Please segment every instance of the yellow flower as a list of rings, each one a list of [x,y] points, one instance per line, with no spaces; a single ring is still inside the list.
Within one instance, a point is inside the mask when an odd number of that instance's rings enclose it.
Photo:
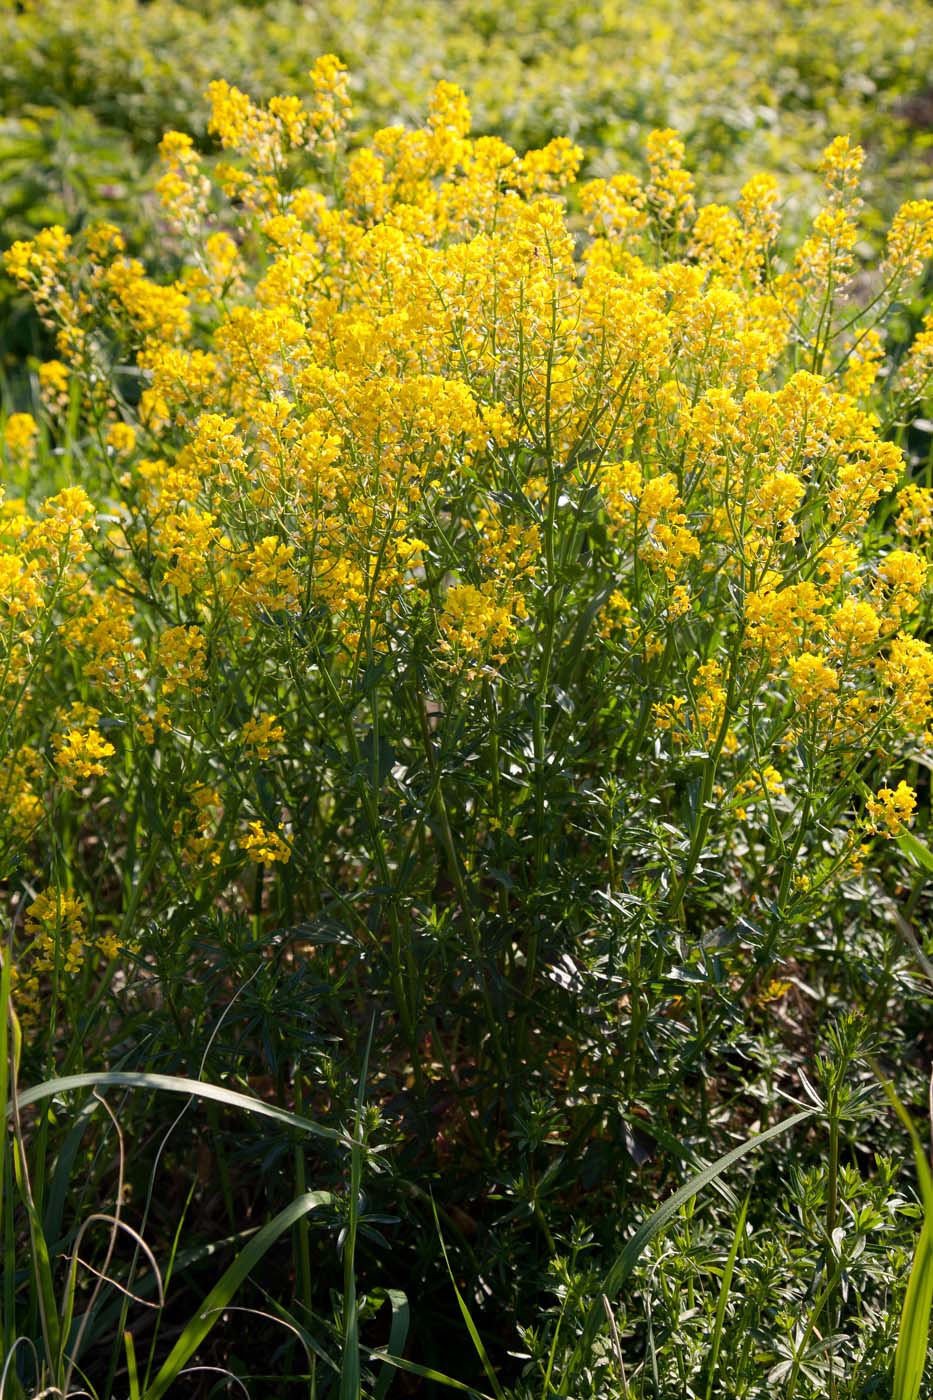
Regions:
[[[241,842],[241,847],[248,855],[251,861],[258,864],[288,863],[292,852],[289,847],[277,832],[268,830],[259,820],[248,823],[248,833]]]
[[[335,149],[338,136],[346,126],[351,112],[349,96],[349,76],[345,66],[333,53],[318,57],[309,73],[316,99],[309,115],[309,125],[313,135],[312,144],[320,144],[326,153]]]
[[[850,197],[857,188],[859,174],[865,159],[865,152],[859,145],[852,146],[848,135],[839,135],[824,150],[820,167],[820,171],[827,189],[836,197]]]
[[[86,911],[82,901],[64,891],[55,889],[40,892],[26,910],[25,934],[33,940],[32,957],[32,974],[51,972],[60,956],[64,970],[71,973],[79,971],[84,960]]]
[[[78,782],[97,776],[103,776],[106,770],[102,760],[112,757],[115,752],[114,747],[102,737],[96,727],[83,729],[75,727],[56,737],[53,743],[56,755],[56,763],[66,787],[74,789]]]
[[[856,656],[868,650],[877,640],[881,625],[880,618],[869,602],[849,596],[835,613],[829,625],[829,634],[837,649]]]
[[[889,552],[879,563],[876,591],[881,608],[897,622],[916,608],[927,579],[927,563],[922,557],[911,551],[896,549]]]
[[[646,147],[649,169],[649,179],[645,187],[645,200],[648,208],[663,227],[679,232],[688,226],[694,215],[693,178],[683,167],[685,148],[677,131],[669,128],[653,131],[647,136]]]
[[[176,626],[161,633],[158,644],[158,659],[165,674],[162,681],[162,692],[167,695],[182,688],[189,688],[193,694],[200,691],[206,678],[206,643],[202,631],[196,626]]]
[[[285,731],[273,715],[263,715],[256,718],[250,718],[242,728],[241,737],[244,743],[260,760],[265,761],[271,756],[273,746],[284,741]]]
[[[3,432],[5,446],[12,460],[20,464],[25,463],[31,455],[33,446],[38,433],[38,427],[33,417],[27,413],[13,413],[6,421]]]
[[[904,278],[912,278],[919,274],[933,253],[933,200],[909,200],[897,210],[888,235],[886,264],[882,270],[888,277],[898,275]]]
[[[897,530],[900,534],[925,540],[933,531],[933,488],[923,487],[914,482],[909,482],[897,494],[898,510]]]
[[[516,634],[515,612],[523,612],[523,602],[518,596],[502,600],[497,597],[495,585],[490,583],[478,588],[469,584],[455,584],[448,589],[440,624],[446,646],[476,657],[490,651],[500,651]]]
[[[839,688],[839,679],[837,674],[817,653],[805,652],[787,662],[792,691],[798,703],[804,708],[822,709],[835,698]]]
[[[37,371],[39,382],[41,400],[47,412],[53,415],[59,415],[64,412],[68,402],[70,380],[68,367],[61,360],[53,359],[40,364]]]
[[[917,798],[915,790],[902,780],[895,789],[881,788],[875,796],[869,796],[866,805],[871,822],[870,829],[874,831],[884,831],[891,835],[896,835],[906,826],[911,825],[915,813]]]
[[[894,638],[886,655],[878,658],[877,667],[882,683],[892,690],[896,712],[906,729],[918,734],[933,718],[933,650],[923,639],[900,633]]]
[[[129,455],[133,451],[136,441],[136,434],[131,425],[123,422],[118,422],[111,425],[106,436],[107,445],[119,456]]]

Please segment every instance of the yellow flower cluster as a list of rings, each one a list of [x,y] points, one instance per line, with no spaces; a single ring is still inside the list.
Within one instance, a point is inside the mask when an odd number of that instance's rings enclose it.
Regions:
[[[103,760],[112,757],[115,752],[113,745],[104,740],[96,728],[83,729],[71,728],[55,741],[56,763],[66,786],[73,788],[78,782],[105,775],[106,770]]]
[[[262,761],[268,760],[272,753],[274,747],[285,739],[285,731],[273,715],[263,715],[256,718],[250,718],[243,727],[241,734],[244,744]]]
[[[891,835],[896,835],[905,827],[912,823],[917,803],[916,791],[904,781],[900,781],[895,789],[881,788],[876,795],[868,797],[866,804],[872,830],[885,832]]]
[[[278,832],[269,830],[259,821],[251,821],[247,833],[242,840],[242,848],[248,855],[250,860],[257,864],[288,863],[292,851]]]
[[[90,957],[116,958],[119,951],[117,939],[112,932],[90,935],[87,930],[87,911],[82,900],[60,888],[49,888],[38,893],[25,910],[24,933],[26,943],[18,966],[13,969],[17,1003],[28,1024],[35,1024],[39,1016],[42,984],[50,980],[60,981],[79,974]]]

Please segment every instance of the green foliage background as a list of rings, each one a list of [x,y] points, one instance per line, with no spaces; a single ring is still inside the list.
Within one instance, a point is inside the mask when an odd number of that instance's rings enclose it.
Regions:
[[[812,0],[701,0],[689,6],[678,0],[604,0],[600,5],[563,0],[457,0],[428,4],[425,0],[238,3],[117,0],[8,0],[0,12],[0,71],[4,239],[57,218],[74,223],[90,214],[141,215],[139,200],[160,134],[171,126],[204,137],[204,88],[219,75],[261,99],[280,91],[300,91],[314,55],[333,50],[352,68],[354,100],[363,127],[418,120],[425,92],[442,76],[470,92],[477,132],[494,131],[521,150],[564,134],[585,146],[592,174],[603,174],[634,160],[649,129],[672,124],[681,131],[707,194],[760,167],[789,174],[791,187],[806,193],[818,153],[832,136],[845,131],[868,148],[867,202],[889,207],[908,188],[929,180],[930,135],[925,126],[921,77],[933,65],[933,26],[926,0]]]

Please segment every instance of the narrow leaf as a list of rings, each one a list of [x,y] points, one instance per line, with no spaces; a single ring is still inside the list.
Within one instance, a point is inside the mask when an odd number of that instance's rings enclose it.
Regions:
[[[187,1078],[146,1072],[110,1071],[86,1073],[48,1080],[20,1093],[17,1100],[21,1109],[48,1098],[79,1089],[94,1087],[111,1087],[175,1093],[217,1102],[227,1106],[272,1119],[286,1126],[339,1143],[352,1149],[352,1140],[344,1134],[281,1108],[230,1089]]]
[[[144,1392],[143,1400],[158,1400],[174,1381],[219,1319],[223,1310],[231,1301],[237,1289],[274,1243],[308,1212],[331,1202],[332,1196],[326,1192],[309,1192],[300,1196],[258,1231],[241,1252],[206,1297],[196,1315],[189,1321],[158,1374]]]
[[[816,1109],[806,1109],[750,1138],[692,1177],[645,1220],[629,1241],[609,1271],[603,1285],[588,1312],[582,1340],[587,1349],[591,1348],[603,1315],[602,1293],[612,1300],[633,1271],[644,1249],[678,1212],[680,1208],[753,1149],[793,1128],[814,1116]]]

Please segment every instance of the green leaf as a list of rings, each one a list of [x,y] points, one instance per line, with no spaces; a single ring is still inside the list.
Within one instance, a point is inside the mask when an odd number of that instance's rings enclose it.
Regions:
[[[326,1192],[307,1192],[295,1200],[256,1233],[205,1298],[197,1314],[190,1319],[162,1367],[143,1395],[142,1400],[158,1400],[174,1381],[219,1319],[224,1309],[231,1301],[237,1289],[273,1244],[299,1220],[312,1210],[331,1203],[331,1194]]]
[[[645,1220],[629,1241],[609,1271],[601,1288],[588,1313],[581,1342],[587,1351],[591,1348],[603,1315],[602,1294],[612,1300],[633,1271],[643,1250],[678,1212],[680,1208],[750,1151],[814,1116],[816,1109],[806,1109],[750,1138],[692,1177]]]
[[[402,1290],[388,1289],[386,1296],[392,1310],[392,1318],[387,1348],[389,1355],[398,1355],[403,1351],[408,1334],[410,1319],[410,1308],[406,1294]],[[375,1387],[374,1400],[383,1400],[393,1379],[393,1371],[384,1368]]]
[[[429,1367],[422,1366],[399,1356],[380,1351],[375,1351],[370,1354],[371,1361],[377,1361],[450,1388],[469,1396],[474,1400],[492,1400],[488,1395]]]
[[[927,1215],[917,1243],[902,1313],[895,1358],[892,1400],[918,1400],[928,1351],[931,1306],[933,1306],[933,1216]]]
[[[743,1239],[750,1195],[746,1195],[741,1208],[730,1250],[722,1277],[708,1364],[708,1372],[706,1400],[712,1400],[714,1382],[715,1382],[728,1298],[738,1252]]]
[[[505,1400],[505,1396],[471,1315],[467,1304],[458,1287],[453,1273],[444,1239],[441,1230],[436,1205],[432,1202],[436,1227],[444,1259],[461,1313],[478,1356],[493,1390],[496,1400]]]
[[[353,1147],[352,1139],[337,1131],[323,1126],[314,1121],[236,1091],[186,1078],[145,1072],[112,1071],[80,1074],[49,1080],[22,1092],[17,1099],[21,1109],[48,1098],[79,1089],[93,1087],[113,1087],[175,1093],[217,1102],[231,1108],[242,1109],[255,1115],[269,1118],[285,1126],[339,1143],[349,1149]]]
[[[910,1135],[924,1208],[924,1222],[916,1247],[902,1313],[895,1358],[892,1400],[918,1400],[928,1353],[931,1309],[933,1305],[933,1179],[926,1153],[910,1117],[890,1083],[876,1070],[890,1102]]]
[[[933,853],[927,845],[911,832],[905,829],[898,834],[896,839],[899,847],[902,851],[915,865],[929,873],[933,873]]]

